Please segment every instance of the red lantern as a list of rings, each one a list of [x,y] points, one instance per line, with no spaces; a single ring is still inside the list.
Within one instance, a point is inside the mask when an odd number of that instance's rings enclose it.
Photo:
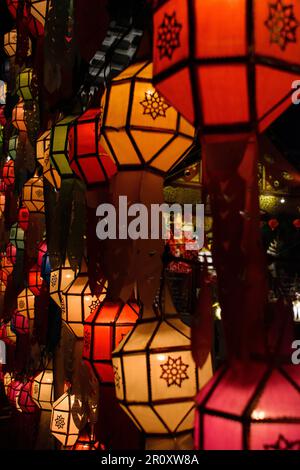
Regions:
[[[127,334],[134,326],[140,315],[140,311],[139,306],[135,303],[111,302],[106,300],[95,309],[93,313],[84,321],[84,342],[83,359],[90,364],[101,382],[110,383],[114,383],[114,374],[111,355],[113,351]]]
[[[218,371],[215,375],[199,394],[197,402],[195,445],[197,449],[212,450],[299,450],[300,422],[300,400],[299,396],[300,384],[298,367],[293,365],[270,367],[263,363],[250,362],[246,364],[237,362],[230,368],[226,367]]]
[[[74,121],[69,132],[69,156],[70,166],[75,173],[85,182],[88,187],[109,180],[117,171],[117,167],[113,161],[99,144],[100,137],[101,115],[103,110],[95,109],[89,109],[81,116]]]
[[[274,0],[258,0],[251,2],[251,8],[245,0],[165,0],[154,11],[154,39],[153,43],[154,83],[158,91],[190,122],[196,125],[206,135],[229,136],[233,134],[244,135],[256,129],[262,132],[291,104],[292,82],[299,77],[300,66],[299,45],[300,3],[296,1]]]
[[[18,404],[21,411],[28,414],[33,413],[37,410],[37,407],[34,401],[32,400],[31,395],[32,379],[30,379],[24,384],[23,384],[18,397]]]
[[[15,181],[14,161],[13,160],[9,160],[4,164],[2,172],[2,176],[4,184],[9,188],[13,186]]]
[[[17,400],[21,390],[23,384],[21,381],[17,380],[14,380],[9,383],[9,384],[6,391],[7,397],[11,405],[16,406],[17,406]]]
[[[6,249],[6,256],[9,261],[13,264],[17,263],[16,262],[17,249],[16,248],[12,243],[8,243]]]
[[[36,296],[40,294],[43,283],[43,280],[41,276],[41,271],[38,265],[35,265],[29,270],[28,275],[28,287],[31,292]]]
[[[296,229],[300,229],[300,219],[295,219],[293,222],[293,224]]]
[[[268,222],[268,224],[272,231],[274,231],[279,225],[279,223],[277,219],[270,219]]]
[[[72,450],[79,451],[93,451],[98,449],[99,447],[99,442],[95,441],[86,431],[83,431],[79,436],[75,444],[72,449]],[[101,446],[101,450],[104,450],[104,446],[102,444]]]
[[[17,310],[16,309],[12,317],[12,324],[15,331],[20,334],[28,334],[29,332],[29,322],[28,317],[23,315]]]
[[[18,225],[26,232],[29,226],[29,210],[25,207],[21,207],[18,212]]]

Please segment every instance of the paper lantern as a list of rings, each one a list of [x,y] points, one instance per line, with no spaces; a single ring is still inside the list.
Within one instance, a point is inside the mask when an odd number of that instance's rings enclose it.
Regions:
[[[75,276],[75,272],[71,268],[67,259],[65,265],[58,268],[58,269],[51,271],[49,292],[52,299],[61,307],[63,299],[63,292],[70,284],[74,280]]]
[[[108,180],[117,172],[117,168],[115,164],[100,145],[100,132],[102,109],[89,109],[81,116],[75,119],[69,133],[69,158],[70,166],[74,173],[85,182],[88,187]]]
[[[17,92],[23,101],[33,100],[32,89],[32,73],[33,73],[31,68],[26,68],[18,74],[16,81]]]
[[[4,50],[6,54],[10,57],[12,57],[16,54],[17,42],[17,31],[18,30],[14,29],[4,35]]]
[[[9,261],[14,265],[16,262],[17,249],[16,248],[12,243],[8,243],[6,247],[6,256]]]
[[[36,146],[36,154],[38,162],[40,163],[43,169],[43,175],[53,187],[57,190],[61,187],[61,179],[56,169],[52,165],[50,161],[50,135],[51,131],[47,130],[37,139]]]
[[[9,157],[13,160],[15,160],[17,155],[18,141],[18,135],[15,135],[9,139],[9,144],[8,153]]]
[[[294,1],[285,2],[278,0],[272,2],[268,0],[254,1],[250,9],[244,0],[229,1],[225,0],[167,0],[160,3],[154,14],[154,36],[153,45],[154,81],[156,89],[190,122],[199,127],[203,134],[223,137],[239,134],[243,135],[256,129],[261,132],[291,104],[291,84],[299,75],[300,58],[299,53],[299,37],[300,5]],[[276,87],[270,87],[269,83],[276,83]]]
[[[14,331],[19,334],[28,334],[29,332],[29,322],[27,316],[24,315],[15,310],[11,320]]]
[[[74,445],[79,435],[79,429],[83,413],[82,408],[82,403],[76,396],[67,392],[54,402],[52,411],[50,428],[52,435],[62,443],[64,447],[69,447]]]
[[[73,446],[72,450],[79,451],[93,451],[98,450],[99,446],[99,442],[92,439],[90,435],[85,431],[83,431],[79,436],[74,446]],[[100,446],[103,451],[104,449],[105,448],[102,449],[104,446]]]
[[[225,367],[220,369],[199,394],[197,401],[195,444],[197,449],[214,450],[299,450],[300,421],[299,376],[298,366],[284,365],[276,367],[270,367],[263,363],[252,363],[247,364],[235,363],[231,368]]]
[[[35,312],[34,309],[35,301],[35,297],[32,293],[28,288],[26,288],[22,290],[22,292],[18,295],[17,300],[17,309],[20,314],[26,317],[30,320],[34,320],[34,316]]]
[[[50,155],[51,161],[57,171],[59,175],[62,179],[70,178],[74,176],[69,164],[68,157],[68,150],[69,144],[68,135],[71,125],[78,116],[69,116],[64,118],[57,122],[51,130],[50,143]]]
[[[23,384],[21,381],[17,380],[13,380],[8,384],[6,392],[7,396],[7,397],[11,405],[16,407],[17,405],[17,400],[21,390]]]
[[[104,299],[104,302],[92,312],[84,322],[84,341],[83,358],[93,369],[96,375],[102,383],[114,383],[114,374],[112,364],[112,352],[118,345],[123,338],[131,331],[139,317],[140,313],[140,308],[136,303],[132,302],[125,303],[120,300],[115,303]]]
[[[204,384],[211,375],[210,366],[200,372],[193,360],[191,350],[191,330],[175,315],[166,315],[165,318],[147,318],[140,320],[112,354],[116,395],[120,405],[126,411],[140,431],[148,436],[155,435],[169,435],[173,437],[181,433],[190,432],[193,428],[195,403],[194,398],[200,386],[200,377]]]
[[[80,272],[67,288],[63,291],[62,313],[62,317],[75,336],[81,338],[83,337],[83,323],[84,321],[104,299],[106,295],[107,281],[103,280],[101,294],[97,297],[92,295],[89,284],[89,280],[86,272]]]
[[[40,295],[43,283],[43,280],[41,276],[41,271],[40,267],[36,264],[31,268],[29,269],[28,274],[27,281],[29,290],[36,296]]]
[[[16,223],[12,225],[10,231],[10,236],[9,241],[19,250],[24,250],[25,245],[24,241],[25,235],[24,236],[24,231],[18,223]]]
[[[1,332],[0,336],[3,341],[8,344],[15,344],[16,342],[16,335],[14,331],[12,330],[11,325],[10,323],[2,323],[0,327],[1,328]]]
[[[8,372],[7,371],[4,375],[3,379],[3,383],[6,396],[7,394],[7,390],[9,385],[12,381],[13,380],[13,376],[12,373]]]
[[[23,101],[19,101],[13,109],[12,112],[12,123],[15,128],[20,132],[27,132],[27,128],[25,122],[25,116],[24,103]]]
[[[4,213],[6,200],[5,194],[1,193],[0,194],[0,215],[2,215]]]
[[[43,178],[41,177],[35,176],[27,181],[24,186],[22,196],[23,194],[23,204],[28,208],[29,212],[36,213],[44,213],[44,193]]]
[[[49,4],[48,0],[30,0],[30,11],[31,15],[37,19],[42,26],[46,25],[45,24],[46,17],[48,12]]]
[[[9,188],[13,187],[14,186],[15,178],[14,161],[12,160],[8,160],[4,165],[2,171],[2,178],[5,185]]]
[[[29,380],[25,382],[20,390],[17,401],[18,406],[22,412],[26,414],[30,414],[36,412],[37,408],[36,404],[35,403],[30,396],[31,392],[32,383],[32,379],[29,379]]]
[[[7,85],[3,80],[0,80],[0,105],[5,105],[6,101]]]
[[[172,108],[159,94],[152,86],[152,64],[148,62],[142,62],[129,67],[115,78],[108,87],[104,99],[105,106],[104,111],[101,142],[106,150],[114,159],[119,169],[147,169],[164,174],[172,168],[188,151],[192,146],[195,132],[193,127]]]
[[[25,207],[21,207],[18,212],[18,223],[19,227],[24,231],[28,231],[27,230],[29,226],[29,210]]]
[[[2,271],[3,271],[8,275],[9,275],[13,272],[14,266],[12,262],[6,256],[2,255],[1,258],[1,267]]]
[[[31,397],[38,406],[43,411],[52,409],[52,405],[54,401],[54,392],[53,375],[53,371],[49,369],[45,369],[34,377],[33,380],[31,390]]]

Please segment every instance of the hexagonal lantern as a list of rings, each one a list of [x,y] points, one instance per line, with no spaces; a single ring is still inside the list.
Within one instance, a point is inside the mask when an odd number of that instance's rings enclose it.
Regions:
[[[26,317],[30,320],[34,320],[34,316],[35,312],[34,310],[35,300],[35,295],[33,295],[31,291],[26,287],[18,296],[17,299],[17,309],[20,314]]]
[[[15,128],[20,132],[27,132],[27,126],[26,128],[25,118],[24,101],[20,100],[13,109],[12,112],[12,123]]]
[[[69,164],[68,156],[69,146],[68,134],[71,126],[74,121],[78,116],[68,116],[63,118],[56,123],[51,130],[50,143],[50,155],[51,161],[58,173],[61,178],[64,179],[70,178],[74,176]]]
[[[14,186],[15,178],[14,161],[9,159],[3,166],[2,173],[2,178],[5,185],[9,188]]]
[[[51,410],[54,399],[53,371],[49,369],[46,369],[36,375],[33,379],[32,384],[30,395],[33,400],[38,406],[42,410]]]
[[[14,330],[18,334],[28,334],[29,332],[29,321],[28,317],[18,312],[18,310],[15,310],[11,320],[11,323]]]
[[[66,392],[57,400],[53,404],[51,419],[50,429],[53,436],[66,447],[70,447],[74,445],[77,440],[79,434],[79,430],[84,414],[81,401],[74,395],[69,392]]]
[[[41,290],[43,284],[43,280],[41,276],[41,269],[36,263],[35,265],[31,267],[28,271],[27,276],[27,282],[29,290],[36,296],[40,296]]]
[[[44,213],[44,191],[43,178],[41,177],[35,176],[29,180],[24,184],[23,191],[23,204],[28,208],[29,212],[40,213]]]
[[[18,406],[22,412],[26,414],[30,414],[36,412],[37,408],[36,404],[35,403],[30,396],[32,384],[32,379],[29,379],[23,384],[17,399]]]
[[[8,154],[11,159],[14,160],[16,159],[18,143],[18,139],[19,139],[18,135],[14,135],[16,136],[12,136],[9,140],[9,143]]]
[[[12,225],[10,231],[10,237],[9,239],[10,241],[17,249],[22,250],[23,250],[25,246],[25,241],[24,243],[25,236],[24,231],[20,226],[18,223],[16,223]]]
[[[25,68],[17,75],[16,82],[17,92],[21,98],[25,101],[32,100],[33,98],[31,81],[32,83],[32,74],[33,72],[31,68]]]
[[[6,54],[10,57],[12,57],[16,54],[17,40],[17,31],[18,30],[14,29],[4,35],[4,50]]]
[[[71,268],[67,258],[65,264],[57,269],[51,272],[50,281],[49,292],[52,299],[61,307],[63,299],[63,292],[70,284],[74,280],[75,276],[75,272]]]

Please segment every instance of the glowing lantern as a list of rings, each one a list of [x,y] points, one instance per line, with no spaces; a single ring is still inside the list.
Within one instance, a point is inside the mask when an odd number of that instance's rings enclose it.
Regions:
[[[72,450],[79,451],[93,451],[98,449],[99,447],[99,442],[95,441],[86,431],[83,431],[79,436],[75,444],[72,449]]]
[[[14,267],[12,262],[6,256],[2,256],[1,259],[1,269],[8,275],[10,275],[12,272]]]
[[[83,322],[104,299],[106,295],[107,282],[103,280],[102,283],[102,291],[99,297],[93,296],[90,289],[88,276],[86,272],[80,272],[66,289],[63,293],[62,312],[62,318],[75,335],[76,337],[83,338]]]
[[[24,70],[20,72],[18,76],[16,81],[17,91],[21,98],[25,101],[31,100],[33,99],[31,83],[32,81],[32,69],[30,68],[25,68]]]
[[[29,226],[29,210],[25,207],[21,207],[18,212],[18,224],[21,229],[25,231],[27,231],[27,230]]]
[[[4,48],[5,52],[9,57],[13,57],[16,53],[17,41],[17,31],[18,30],[14,29],[4,35]]]
[[[69,165],[68,156],[68,148],[69,144],[68,139],[68,135],[71,125],[78,116],[69,116],[62,119],[55,124],[51,131],[50,146],[50,153],[51,161],[62,179],[67,178],[73,177],[73,172]]]
[[[23,188],[23,202],[29,211],[29,212],[40,213],[44,213],[44,193],[43,178],[36,176],[26,182]]]
[[[0,194],[0,215],[2,215],[3,214],[5,209],[5,205],[6,199],[5,194],[1,193]]]
[[[26,288],[18,295],[17,300],[17,306],[18,312],[22,315],[26,317],[30,320],[34,320],[34,311],[35,297],[28,288]]]
[[[18,135],[15,135],[9,139],[9,143],[8,154],[11,159],[14,160],[16,159],[18,143]]]
[[[54,399],[53,371],[49,369],[45,369],[45,370],[36,375],[33,379],[31,390],[31,397],[41,410],[51,410]]]
[[[273,367],[269,367],[265,364],[252,362],[246,365],[237,362],[230,368],[225,367],[218,371],[212,379],[200,393],[197,399],[197,406],[195,444],[198,449],[213,450],[285,450],[299,450],[300,420],[299,381],[298,367],[292,365]]]
[[[16,248],[12,243],[8,243],[6,247],[6,256],[10,263],[15,264],[16,262],[17,249]]]
[[[31,292],[36,296],[39,296],[40,294],[43,283],[43,280],[41,276],[41,271],[39,266],[38,265],[34,265],[28,272],[28,287]]]
[[[5,105],[6,101],[6,97],[7,87],[6,82],[5,82],[2,80],[0,80],[0,105]]]
[[[19,132],[26,132],[27,130],[25,122],[25,118],[24,114],[25,112],[24,107],[24,103],[23,101],[19,101],[13,109],[12,112],[12,124],[13,124],[15,128],[19,130]]]
[[[7,390],[9,385],[12,381],[13,380],[13,376],[10,372],[6,372],[4,375],[3,379],[3,383],[6,396],[7,394]]]
[[[54,402],[52,411],[50,428],[52,435],[62,443],[66,448],[74,445],[78,437],[80,424],[82,417],[82,404],[75,395],[71,395],[68,391],[57,400]]]
[[[23,413],[29,414],[34,413],[37,409],[37,407],[35,403],[32,399],[30,395],[31,393],[32,381],[31,379],[27,381],[23,385],[19,393],[17,402],[20,409]]]
[[[17,400],[21,390],[23,384],[21,381],[17,380],[13,380],[8,384],[6,394],[7,392],[7,397],[11,405],[16,406],[17,406]]]
[[[16,335],[14,331],[12,331],[10,323],[2,323],[4,324],[0,325],[1,331],[0,337],[4,342],[9,344],[14,343],[16,343]]]
[[[43,175],[55,189],[59,190],[61,183],[61,179],[56,169],[51,165],[50,158],[50,135],[51,131],[47,130],[37,139],[36,148],[37,159],[41,165],[43,169]]]
[[[193,361],[191,350],[191,332],[189,327],[181,322],[177,314],[169,313],[160,318],[154,316],[140,320],[112,354],[116,395],[121,407],[126,411],[140,431],[149,436],[169,434],[173,437],[184,432],[190,432],[193,428],[195,403],[194,399],[199,387],[211,377],[210,356],[201,372]],[[172,303],[169,299],[169,306],[164,308],[171,312],[176,312]]]
[[[154,82],[157,90],[184,116],[206,134],[223,135],[244,134],[256,128],[261,132],[290,105],[291,84],[299,72],[299,45],[297,41],[300,13],[300,5],[296,2],[284,2],[280,0],[271,3],[267,0],[257,1],[248,9],[245,0],[234,1],[220,0],[212,2],[208,0],[189,1],[185,0],[167,0],[160,3],[154,14],[154,40],[153,44]],[[276,87],[269,87],[269,83],[277,83]]]
[[[48,0],[30,0],[30,11],[31,15],[37,19],[41,25],[45,26],[45,21],[48,10]]]
[[[25,246],[24,239],[24,231],[19,224],[16,223],[11,226],[10,235],[9,241],[18,249],[21,250],[23,250]]]
[[[62,292],[67,288],[74,279],[75,273],[71,268],[67,259],[65,265],[58,268],[58,269],[51,271],[50,281],[50,285],[49,289],[50,295],[55,302],[61,307],[62,305],[63,296]]]
[[[2,175],[3,181],[6,186],[10,188],[10,187],[14,186],[15,179],[14,162],[13,160],[8,160],[4,165],[2,171]]]
[[[27,316],[25,316],[20,313],[16,310],[13,315],[12,318],[12,324],[13,328],[17,333],[22,334],[28,334],[29,332],[29,322]]]
[[[195,132],[193,127],[172,108],[159,94],[152,86],[152,63],[144,62],[132,65],[114,79],[108,87],[107,92],[104,98],[105,106],[104,111],[101,142],[106,150],[114,159],[118,167],[124,169],[140,169],[147,168],[163,174],[170,170],[186,153],[192,146]]]
[[[139,306],[135,303],[130,302],[125,305],[122,301],[114,302],[106,300],[94,310],[84,323],[84,340],[83,359],[87,361],[92,367],[100,381],[103,382],[114,383],[114,376],[112,364],[112,352],[126,335],[131,331],[139,317],[140,311]]]
[[[71,169],[89,186],[109,180],[117,171],[116,166],[112,160],[101,147],[99,143],[102,110],[96,109],[89,109],[81,116],[74,121],[69,133],[69,159]]]

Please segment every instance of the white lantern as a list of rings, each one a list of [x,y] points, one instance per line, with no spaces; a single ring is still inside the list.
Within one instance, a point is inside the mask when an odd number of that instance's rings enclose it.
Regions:
[[[83,418],[82,403],[76,396],[66,392],[59,399],[54,402],[52,411],[50,428],[53,436],[66,447],[72,446],[76,443]]]
[[[36,404],[38,405],[41,410],[51,410],[54,399],[53,371],[49,369],[45,369],[45,370],[36,375],[33,380],[31,391],[31,397]]]

